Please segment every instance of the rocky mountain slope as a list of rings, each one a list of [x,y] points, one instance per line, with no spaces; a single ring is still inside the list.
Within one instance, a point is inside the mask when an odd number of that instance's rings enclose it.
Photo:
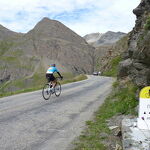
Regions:
[[[9,40],[13,41],[11,40],[15,40],[22,36],[24,34],[14,32],[8,29],[1,25],[0,26],[0,41],[7,40],[7,41]]]
[[[95,47],[111,45],[115,43],[120,39],[126,35],[125,33],[121,32],[115,32],[109,31],[103,34],[97,33],[92,33],[85,36],[84,37],[87,42]]]
[[[100,64],[99,67],[102,73],[104,73],[103,75],[114,76],[116,76],[118,71],[116,69],[118,68],[115,68],[115,71],[113,67],[115,67],[119,62],[120,60],[121,62],[122,57],[122,53],[126,51],[128,47],[128,35],[126,35],[114,44],[110,46],[106,46],[102,48],[102,45],[97,51],[97,56],[98,56],[97,60],[97,64]],[[109,72],[109,74],[105,73],[107,72]],[[103,50],[103,54],[102,52]]]
[[[110,62],[113,58],[117,57],[119,58],[121,53],[125,51],[127,46],[127,34],[120,32],[115,32],[109,31],[103,34],[97,33],[95,33],[89,34],[85,36],[84,37],[87,42],[91,45],[95,47],[95,64],[96,64],[94,69],[96,70],[94,71],[99,71],[104,72],[109,69],[110,69]]]
[[[48,19],[49,18],[43,18],[32,30],[25,34],[16,33],[9,30],[2,26],[0,26],[0,86],[6,81],[11,82],[17,80],[26,80],[31,78],[38,74],[45,73],[46,70],[51,63],[56,63],[60,71],[66,73],[70,72],[75,73],[89,73],[93,72],[93,68],[94,64],[93,58],[94,48],[86,43],[84,39],[72,31],[61,23],[57,21]]]
[[[137,8],[133,10],[133,12],[137,17],[136,24],[129,36],[128,45],[128,49],[124,54],[124,60],[120,63],[119,72],[119,77],[124,78],[128,76],[129,77],[133,80],[136,85],[141,88],[145,86],[150,85],[150,1],[148,0],[142,0],[138,7]]]

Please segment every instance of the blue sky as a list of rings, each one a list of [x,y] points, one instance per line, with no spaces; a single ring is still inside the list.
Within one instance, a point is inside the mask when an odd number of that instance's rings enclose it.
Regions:
[[[132,10],[137,7],[141,0],[54,0],[15,0],[0,0],[0,24],[12,30],[17,32],[21,32],[25,33],[32,29],[36,24],[38,22],[44,17],[48,17],[48,18],[57,20],[61,22],[81,36],[83,36],[89,33],[99,32],[102,33],[109,31],[118,31],[127,32],[131,31],[134,26],[136,17],[133,15]]]

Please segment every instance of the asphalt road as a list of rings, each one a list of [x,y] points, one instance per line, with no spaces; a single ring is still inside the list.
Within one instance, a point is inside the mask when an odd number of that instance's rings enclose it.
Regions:
[[[86,121],[92,118],[93,114],[104,101],[108,94],[110,93],[113,81],[115,81],[111,78],[105,77],[90,76],[87,80],[82,81],[65,85],[62,86],[62,93],[59,98],[54,95],[47,101],[44,100],[40,91],[22,94],[17,95],[4,98],[0,98],[0,150],[66,150],[70,149],[70,144],[74,139],[75,137],[79,136],[81,132],[85,126],[85,121]]]

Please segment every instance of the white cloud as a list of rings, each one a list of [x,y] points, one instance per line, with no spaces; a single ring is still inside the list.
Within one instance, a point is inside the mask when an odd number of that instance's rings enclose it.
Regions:
[[[134,26],[135,22],[135,18],[136,18],[132,12],[132,11],[140,2],[140,0],[131,1],[129,0],[123,1],[125,0],[106,0],[108,1],[101,0],[101,3],[97,3],[96,9],[91,13],[87,14],[84,15],[82,19],[82,22],[78,22],[67,24],[67,22],[65,23],[69,26],[74,30],[81,34],[82,35],[84,35],[88,33],[97,32],[105,32],[109,30],[116,31],[129,32]],[[102,6],[100,5],[105,4]]]
[[[109,30],[118,31],[122,31],[127,32],[131,30],[134,25],[135,17],[131,11],[140,3],[140,0],[83,0],[41,0],[4,0],[0,0],[0,7],[1,5],[0,14],[0,24],[1,24],[10,29],[19,32],[26,32],[33,28],[36,23],[41,19],[46,16],[51,18],[58,19],[70,28],[79,34],[82,35],[93,32],[105,32]]]

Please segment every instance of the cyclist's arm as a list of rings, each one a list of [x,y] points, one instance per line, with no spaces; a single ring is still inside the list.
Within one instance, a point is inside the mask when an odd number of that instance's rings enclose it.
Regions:
[[[63,77],[59,72],[55,66],[55,73],[56,71],[62,80],[63,78]]]
[[[57,71],[57,72],[61,79],[62,78],[63,78],[61,74]]]

